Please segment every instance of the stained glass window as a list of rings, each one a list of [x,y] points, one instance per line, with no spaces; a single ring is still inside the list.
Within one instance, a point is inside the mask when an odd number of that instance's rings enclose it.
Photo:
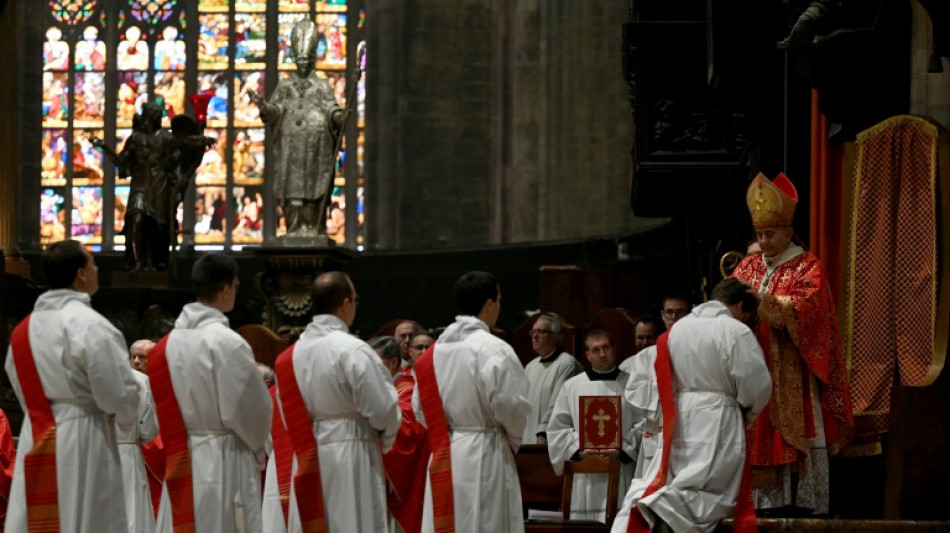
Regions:
[[[272,178],[266,157],[269,134],[251,97],[252,92],[269,98],[279,78],[291,76],[296,67],[289,44],[293,23],[310,16],[319,29],[317,75],[328,79],[341,106],[356,106],[336,169],[327,216],[328,234],[341,245],[362,246],[364,87],[348,88],[350,31],[361,41],[364,16],[358,6],[343,0],[133,0],[54,0],[46,2],[49,12],[42,52],[42,139],[40,151],[40,242],[44,244],[69,236],[97,249],[122,250],[126,244],[123,228],[132,193],[131,180],[103,152],[104,145],[121,154],[145,103],[157,102],[163,110],[162,128],[170,128],[175,116],[194,113],[187,101],[188,94],[205,92],[211,95],[203,134],[216,140],[215,146],[204,153],[195,173],[193,186],[178,209],[179,242],[204,246],[232,248],[262,243],[286,230],[279,209],[273,206],[268,183]],[[357,234],[347,236],[347,216],[354,217],[349,226]]]

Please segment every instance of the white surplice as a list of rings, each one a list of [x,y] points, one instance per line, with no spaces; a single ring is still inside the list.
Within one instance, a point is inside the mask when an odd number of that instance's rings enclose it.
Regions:
[[[512,453],[519,448],[530,405],[525,395],[528,386],[524,371],[512,348],[505,342],[491,334],[486,324],[473,316],[460,316],[440,335],[433,353],[433,365],[448,427],[450,432],[455,528],[455,533],[520,532],[524,530],[519,479]],[[422,532],[433,532],[432,487],[428,478],[425,497]],[[418,420],[425,425],[417,384],[413,397],[413,407]]]
[[[627,388],[627,400],[637,406],[637,413],[641,417],[638,429],[640,444],[634,477],[643,478],[662,445],[662,411],[660,406],[654,367],[656,359],[656,346],[650,346],[621,362],[620,369],[631,376],[636,376],[640,385],[633,389]]]
[[[350,334],[345,323],[335,315],[316,315],[293,348],[293,366],[299,389],[311,419],[313,432],[317,441],[324,506],[328,532],[387,532],[387,513],[385,479],[381,454],[391,448],[399,429],[401,417],[397,402],[397,394],[390,375],[373,349],[363,341]],[[300,518],[296,504],[298,496],[292,482],[288,529],[291,533],[301,531]],[[278,399],[281,385],[278,378]],[[285,419],[289,426],[295,421]]]
[[[123,482],[125,489],[125,502],[129,533],[152,533],[155,529],[155,515],[151,499],[148,477],[140,445],[149,442],[158,435],[159,430],[147,374],[133,370],[133,375],[140,386],[138,416],[137,422],[130,424],[116,423],[116,431]]]
[[[551,419],[547,427],[548,451],[552,466],[557,475],[562,475],[565,462],[569,461],[580,449],[579,419],[580,415],[580,396],[621,396],[621,426],[622,440],[621,450],[627,457],[621,466],[617,493],[618,505],[622,500],[623,496],[633,477],[637,453],[638,421],[634,417],[631,406],[623,398],[624,390],[629,376],[620,370],[614,379],[590,379],[590,373],[599,378],[593,370],[574,377],[567,381],[561,389],[555,404]],[[607,474],[575,474],[573,484],[571,500],[571,518],[606,522]]]
[[[771,379],[760,347],[752,331],[733,317],[722,303],[713,301],[698,306],[671,328],[668,341],[673,379],[674,402],[676,417],[669,459],[667,484],[641,500],[641,495],[657,474],[661,456],[659,450],[643,475],[633,480],[612,529],[614,533],[625,532],[631,507],[638,503],[643,516],[652,527],[658,517],[667,523],[674,532],[693,531],[713,531],[720,520],[734,514],[746,449],[745,429],[766,405],[771,393]],[[653,418],[659,410],[655,376],[651,366],[647,372],[630,375],[625,395],[636,413]]]
[[[552,353],[544,358],[536,357],[526,365],[524,369],[528,382],[528,398],[531,408],[522,437],[522,444],[536,444],[539,433],[545,432],[552,413],[555,401],[561,388],[566,381],[582,372],[583,368],[576,358],[566,352],[557,349]]]
[[[219,311],[200,303],[191,303],[184,306],[167,341],[166,357],[176,398],[187,430],[194,488],[195,531],[236,531],[251,533],[262,532],[260,476],[270,442],[272,407],[270,396],[258,370],[250,347],[244,339],[230,328],[227,317]],[[163,489],[156,531],[167,533],[172,531],[172,518],[166,485]]]
[[[107,320],[91,308],[89,294],[58,288],[42,294],[35,304],[29,328],[29,339],[40,380],[56,421],[56,459],[60,530],[81,533],[118,533],[127,531],[121,470],[113,420],[123,423],[135,423],[139,400],[139,386],[133,375],[122,334]],[[27,529],[23,455],[34,447],[31,423],[27,415],[21,429],[7,514],[5,532],[25,533]],[[27,412],[11,349],[8,350],[5,368],[23,411]]]

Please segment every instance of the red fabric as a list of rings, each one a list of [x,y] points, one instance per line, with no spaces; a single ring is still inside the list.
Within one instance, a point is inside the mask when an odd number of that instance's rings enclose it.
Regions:
[[[33,439],[33,447],[24,458],[24,471],[28,529],[31,533],[42,532],[58,532],[60,525],[59,520],[56,457],[56,425],[49,401],[46,396],[38,372],[29,340],[29,326],[32,315],[28,315],[14,330],[11,337],[11,346],[17,375],[30,420]]]
[[[166,467],[165,453],[160,434],[151,441],[140,446],[146,468],[150,494],[154,514],[157,519],[163,484]]]
[[[831,454],[837,453],[847,442],[853,428],[850,391],[845,361],[841,347],[832,296],[818,259],[811,253],[805,252],[779,266],[774,272],[767,290],[762,296],[758,323],[753,326],[766,357],[773,383],[773,390],[769,405],[756,420],[753,432],[753,466],[772,466],[792,463],[802,458],[807,449],[805,416],[811,411],[807,382],[809,371],[820,381],[820,398],[826,441]],[[744,258],[733,274],[758,290],[766,273],[766,267],[761,254]]]
[[[667,483],[668,471],[668,462],[672,441],[674,437],[675,407],[673,398],[672,375],[668,345],[669,331],[662,334],[657,340],[657,357],[654,365],[661,408],[663,413],[663,422],[664,434],[662,446],[660,465],[656,476],[644,491],[638,501],[651,495]],[[648,533],[652,530],[636,504],[631,510],[627,527],[627,533]]]
[[[411,376],[403,375],[396,379],[399,407],[402,413],[402,421],[392,449],[382,456],[387,479],[392,489],[388,494],[387,505],[395,520],[406,533],[417,533],[421,530],[427,467],[427,462],[431,451],[425,428],[416,420],[412,405],[414,382]]]
[[[0,409],[0,524],[4,522],[10,492],[14,467],[15,455],[15,450],[12,432],[9,422],[4,412]],[[4,528],[0,525],[0,532]]]
[[[170,335],[165,335],[148,353],[150,379],[166,460],[165,481],[171,506],[173,529],[174,533],[195,533],[195,519],[192,472],[187,430],[176,397],[166,356],[166,346]]]
[[[288,430],[298,461],[298,472],[294,479],[294,486],[297,496],[297,508],[300,518],[303,533],[325,532],[327,530],[317,441],[313,433],[310,416],[299,388],[293,365],[293,354],[295,345],[291,345],[276,359],[275,372],[277,376],[282,410],[288,425]]]
[[[796,189],[792,183],[783,172],[779,174],[771,183],[797,203],[799,198]]]
[[[435,374],[433,356],[436,343],[431,346],[416,360],[415,369],[418,382],[420,402],[428,429],[428,438],[433,452],[429,468],[433,509],[434,529],[435,533],[454,533],[454,492],[451,462],[451,443],[449,430]]]
[[[273,444],[273,458],[275,462],[275,466],[278,488],[285,527],[289,519],[290,485],[292,475],[293,445],[289,434],[281,416],[277,396],[277,386],[271,386],[269,390],[272,400],[273,412],[271,433]]]
[[[828,119],[818,109],[818,91],[813,89],[812,99],[811,164],[810,233],[809,238],[810,248],[822,263],[832,296],[840,296],[843,249],[841,240],[844,205],[844,147],[841,143],[831,144],[828,139],[829,129]]]

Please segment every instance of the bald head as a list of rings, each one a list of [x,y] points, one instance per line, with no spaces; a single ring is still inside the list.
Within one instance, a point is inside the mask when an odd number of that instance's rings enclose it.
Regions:
[[[131,364],[134,369],[147,374],[148,370],[147,364],[148,358],[148,352],[157,344],[149,339],[142,339],[134,342],[130,348],[130,358]]]
[[[313,282],[312,291],[313,311],[314,315],[327,314],[333,314],[342,319],[347,325],[351,325],[355,316],[357,297],[355,287],[349,277],[344,273],[336,271],[331,271],[319,275]]]

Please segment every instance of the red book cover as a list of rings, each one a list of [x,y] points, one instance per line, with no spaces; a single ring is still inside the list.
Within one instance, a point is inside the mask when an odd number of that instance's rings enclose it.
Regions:
[[[618,394],[609,396],[579,396],[579,407],[580,419],[579,423],[580,449],[618,449],[622,448],[621,398]]]

